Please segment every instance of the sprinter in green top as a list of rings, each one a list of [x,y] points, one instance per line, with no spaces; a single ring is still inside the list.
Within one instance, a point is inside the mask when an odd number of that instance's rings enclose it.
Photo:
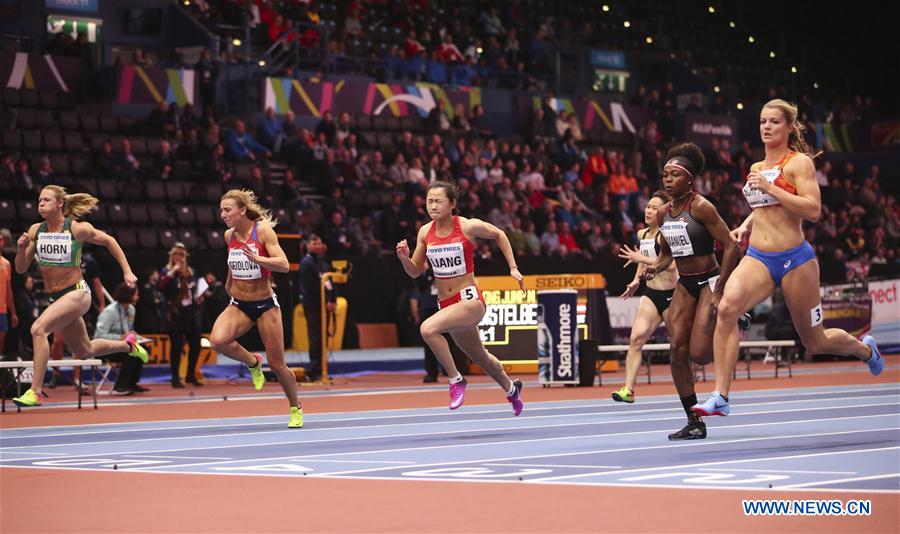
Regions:
[[[146,363],[148,359],[146,350],[137,344],[133,334],[120,341],[99,339],[90,341],[82,316],[89,310],[91,302],[90,289],[82,278],[81,263],[82,244],[86,242],[106,247],[122,268],[125,283],[134,288],[136,279],[120,246],[111,236],[77,219],[89,213],[98,203],[98,199],[88,194],[67,194],[65,188],[55,185],[48,185],[41,190],[37,210],[45,222],[33,224],[18,240],[15,267],[18,273],[24,274],[36,258],[44,280],[44,285],[51,304],[33,324],[31,330],[34,348],[34,371],[32,387],[22,395],[13,399],[18,406],[36,406],[42,404],[42,387],[50,352],[48,337],[51,332],[59,332],[74,355],[83,358],[126,352]]]

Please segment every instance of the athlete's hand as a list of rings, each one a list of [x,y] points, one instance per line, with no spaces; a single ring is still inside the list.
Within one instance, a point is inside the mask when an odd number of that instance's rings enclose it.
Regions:
[[[249,247],[246,243],[242,243],[240,248],[249,261],[253,262],[258,264],[261,257],[255,253]]]
[[[524,291],[525,289],[524,278],[516,266],[510,269],[510,274],[519,284],[520,289]]]
[[[732,240],[736,243],[740,245],[749,234],[749,229],[742,225],[735,229],[730,232],[729,234]]]
[[[627,260],[623,267],[626,267],[632,263],[637,264],[639,263],[642,256],[639,250],[630,248],[626,243],[620,249],[618,256],[619,258]]]
[[[137,278],[133,273],[129,271],[123,275],[123,279],[126,284],[129,288],[133,288],[136,286]]]
[[[630,297],[634,295],[640,285],[638,281],[633,281],[627,285],[625,290],[620,296],[623,300],[627,300]]]
[[[396,246],[396,250],[397,256],[401,259],[405,258],[409,258],[410,254],[409,253],[409,247],[408,243],[406,239],[398,242]]]
[[[758,172],[753,171],[749,173],[747,179],[747,183],[751,188],[764,193],[768,193],[771,187],[772,187],[772,183],[770,182]]]
[[[20,237],[17,242],[17,246],[20,251],[24,251],[29,246],[30,242],[30,238],[27,233],[23,233]]]
[[[647,265],[644,270],[641,274],[641,278],[645,280],[652,280],[656,276],[657,272],[657,268],[655,264]]]

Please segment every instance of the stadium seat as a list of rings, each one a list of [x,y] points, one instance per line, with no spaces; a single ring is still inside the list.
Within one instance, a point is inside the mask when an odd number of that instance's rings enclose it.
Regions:
[[[148,198],[152,201],[163,202],[166,198],[166,191],[164,182],[157,180],[154,180],[146,182],[146,189]]]
[[[18,130],[14,130],[10,131],[4,131],[2,134],[2,143],[4,151],[17,151],[22,149],[23,145],[21,132]]]
[[[116,228],[116,239],[119,245],[124,249],[133,249],[138,248],[140,242],[138,238],[137,232],[134,228],[127,226],[120,226]]]
[[[97,183],[100,197],[105,201],[109,201],[118,200],[120,193],[120,186],[118,181],[109,179],[98,179]]]
[[[367,114],[356,114],[355,117],[356,117],[357,127],[361,130],[372,130],[372,120],[371,115]]]
[[[128,221],[128,215],[126,207],[122,203],[115,202],[108,204],[107,209],[110,223],[119,226],[125,225]]]
[[[58,126],[56,119],[52,110],[46,109],[39,109],[35,111],[35,123],[38,128],[45,129],[57,128]]]
[[[84,177],[76,179],[76,183],[78,184],[80,189],[96,197],[99,193],[98,194],[99,189],[96,180],[92,178],[88,177]]]
[[[179,225],[192,225],[196,223],[196,218],[193,206],[189,205],[181,205],[176,208],[176,220]]]
[[[109,218],[107,204],[104,202],[100,202],[92,211],[89,216],[90,221],[95,224],[102,225],[106,226],[109,222]]]
[[[62,134],[63,140],[64,149],[71,152],[80,152],[84,151],[86,147],[80,131],[67,131]]]
[[[0,220],[5,221],[14,221],[18,219],[18,216],[15,204],[10,200],[0,199]],[[26,222],[30,224],[30,221],[26,221]]]
[[[169,213],[165,204],[161,204],[148,209],[150,220],[154,226],[158,226],[169,225],[170,223]]]
[[[37,127],[36,110],[24,108],[18,108],[17,123],[19,129],[33,129]]]
[[[55,174],[63,176],[67,176],[71,174],[71,167],[67,153],[57,152],[50,153],[51,164]]]
[[[102,149],[104,143],[108,141],[107,136],[98,132],[92,132],[94,133],[89,133],[90,145],[91,150],[95,152],[100,152]]]
[[[400,118],[388,115],[386,119],[385,124],[388,131],[395,132],[399,132],[401,128]]]
[[[56,91],[50,90],[44,90],[39,92],[39,98],[41,107],[48,109],[55,109],[59,108],[59,99]]]
[[[148,151],[147,143],[146,138],[142,137],[130,137],[132,152],[134,155],[139,157],[147,155]]]
[[[81,125],[84,131],[91,132],[97,132],[100,130],[100,126],[99,117],[95,114],[81,114]]]
[[[217,207],[224,193],[224,189],[222,183],[209,183],[205,185],[205,196],[207,201],[215,203]]]
[[[71,154],[72,173],[78,176],[84,176],[89,174],[91,170],[91,162],[89,157],[85,154]]]
[[[78,114],[76,112],[66,111],[60,111],[60,122],[63,128],[67,130],[77,130],[81,129],[81,126]]]
[[[170,229],[163,229],[158,232],[159,240],[159,246],[165,249],[170,249],[179,240],[176,232]]]
[[[101,130],[107,133],[116,133],[119,131],[118,126],[118,121],[116,117],[111,115],[104,114],[100,116],[100,126]]]
[[[136,230],[138,237],[138,242],[141,248],[148,249],[158,249],[160,246],[159,240],[156,232],[151,228],[144,227]]]
[[[128,182],[123,184],[120,188],[122,199],[128,202],[142,202],[146,201],[146,194],[144,184],[140,182]]]
[[[149,221],[149,213],[146,204],[142,203],[131,203],[127,205],[128,218],[131,223],[137,225],[146,225]]]
[[[44,137],[44,146],[47,151],[63,151],[64,147],[62,135],[58,130],[44,130],[43,139]]]
[[[195,208],[196,224],[204,226],[211,226],[221,223],[218,219],[217,208],[209,205],[200,205]]]
[[[27,130],[23,132],[22,140],[25,150],[34,151],[39,151],[43,150],[43,144],[41,131],[37,130]]]
[[[226,248],[226,244],[224,241],[223,231],[219,229],[211,229],[206,234],[206,239],[210,249],[215,250],[223,250]]]
[[[180,203],[185,201],[185,182],[179,181],[166,181],[164,186],[167,200],[174,203]]]
[[[188,250],[194,250],[198,248],[199,242],[196,234],[194,230],[187,228],[182,228],[177,231],[178,240],[182,242],[186,246]]]
[[[2,91],[2,95],[3,103],[8,106],[12,107],[16,107],[22,105],[21,100],[21,95],[19,90],[14,88],[8,87],[4,87]]]
[[[40,99],[38,91],[33,89],[21,89],[21,105],[30,108],[40,108]]]

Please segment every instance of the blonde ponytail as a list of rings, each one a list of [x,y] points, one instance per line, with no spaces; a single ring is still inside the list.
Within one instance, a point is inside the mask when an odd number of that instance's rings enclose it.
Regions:
[[[249,190],[244,190],[232,189],[225,193],[220,200],[230,199],[235,201],[239,208],[246,208],[246,215],[249,220],[258,222],[270,228],[274,228],[278,222],[273,216],[270,210],[265,209],[259,205],[255,193]]]
[[[48,185],[42,188],[53,191],[57,198],[63,201],[63,206],[62,211],[64,216],[68,216],[76,220],[89,214],[98,204],[99,200],[91,195],[83,193],[67,194],[64,187],[56,185]]]

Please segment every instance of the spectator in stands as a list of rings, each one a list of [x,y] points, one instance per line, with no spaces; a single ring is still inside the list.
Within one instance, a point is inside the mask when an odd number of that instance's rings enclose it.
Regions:
[[[147,333],[160,333],[164,330],[163,323],[163,308],[165,303],[163,295],[159,290],[157,286],[159,278],[159,271],[151,267],[145,274],[144,279],[144,283],[140,286],[138,302],[136,306],[135,323],[135,327],[136,331]]]
[[[323,119],[315,126],[315,133],[317,138],[322,134],[324,134],[325,139],[324,139],[327,146],[333,146],[335,141],[337,130],[337,126],[334,121],[332,113],[330,110],[326,110],[323,114]]]
[[[38,179],[30,170],[28,160],[24,158],[20,158],[17,162],[16,180],[18,185],[18,195],[20,199],[34,200],[40,191],[41,183]]]
[[[169,258],[167,266],[160,270],[160,276],[157,286],[165,298],[165,316],[166,329],[171,341],[170,361],[171,369],[171,384],[173,388],[184,388],[180,378],[180,366],[184,343],[188,342],[188,362],[186,374],[186,382],[198,386],[202,385],[197,378],[196,370],[200,349],[200,313],[196,291],[198,278],[194,271],[188,264],[188,250],[181,242],[175,244],[169,252]]]
[[[280,154],[282,144],[286,136],[281,120],[276,116],[274,108],[270,106],[266,108],[264,117],[259,126],[259,132],[260,142],[276,154]]]
[[[484,139],[494,139],[494,133],[488,122],[484,108],[481,104],[476,104],[472,109],[471,123],[473,132]]]
[[[351,239],[357,246],[359,256],[373,256],[378,254],[381,248],[381,243],[376,236],[372,218],[369,214],[364,214],[358,219],[352,219],[349,227]]]
[[[131,142],[127,137],[122,140],[121,151],[115,156],[115,173],[121,178],[133,182],[138,181],[140,169],[140,162],[136,156],[132,153]]]
[[[230,167],[224,156],[225,149],[221,143],[217,143],[214,147],[210,155],[207,159],[205,166],[205,176],[208,181],[219,183],[227,183],[231,181],[233,177]]]
[[[163,138],[160,142],[160,151],[154,156],[152,169],[150,169],[151,177],[158,180],[168,180],[175,165],[175,157],[171,150],[171,144]]]
[[[0,353],[6,354],[4,349],[7,331],[18,328],[19,320],[16,310],[15,300],[11,282],[12,278],[12,270],[11,263],[4,257],[0,255]],[[6,245],[6,236],[0,231],[0,252]]]
[[[153,68],[154,64],[150,56],[144,53],[144,52],[141,48],[137,48],[133,50],[133,55],[131,65],[145,69]]]
[[[166,125],[169,106],[165,100],[159,100],[157,106],[146,118],[144,124],[145,134],[152,136],[156,136],[163,137],[166,133]]]
[[[451,128],[451,122],[448,115],[445,110],[445,105],[443,99],[439,99],[436,106],[430,110],[426,122],[428,132],[434,134],[446,134],[450,132]]]
[[[330,217],[330,224],[324,225],[322,236],[325,243],[334,256],[339,257],[345,257],[353,255],[356,250],[355,244],[351,232],[345,223],[344,216],[340,211],[334,211]]]
[[[269,150],[254,139],[250,134],[246,132],[246,126],[243,120],[235,120],[233,129],[228,133],[226,142],[230,158],[238,162],[257,161],[258,158],[263,157],[269,158],[272,154]]]
[[[307,324],[307,332],[309,343],[309,351],[310,365],[306,376],[308,381],[317,381],[322,379],[322,352],[321,289],[320,285],[322,274],[331,270],[324,258],[326,248],[321,238],[317,234],[312,234],[307,238],[306,245],[307,252],[301,261],[299,269],[299,280],[300,298]],[[336,300],[333,288],[329,281],[326,285],[325,301],[327,313],[334,313],[336,309]]]
[[[136,311],[135,305],[139,298],[137,289],[122,283],[117,286],[112,295],[114,302],[105,307],[98,317],[97,326],[94,335],[94,339],[124,340],[128,334],[135,334],[134,326]],[[143,367],[143,363],[140,359],[131,357],[124,353],[112,353],[103,358],[122,364],[112,391],[112,395],[128,395],[145,392],[150,390],[139,385]]]

